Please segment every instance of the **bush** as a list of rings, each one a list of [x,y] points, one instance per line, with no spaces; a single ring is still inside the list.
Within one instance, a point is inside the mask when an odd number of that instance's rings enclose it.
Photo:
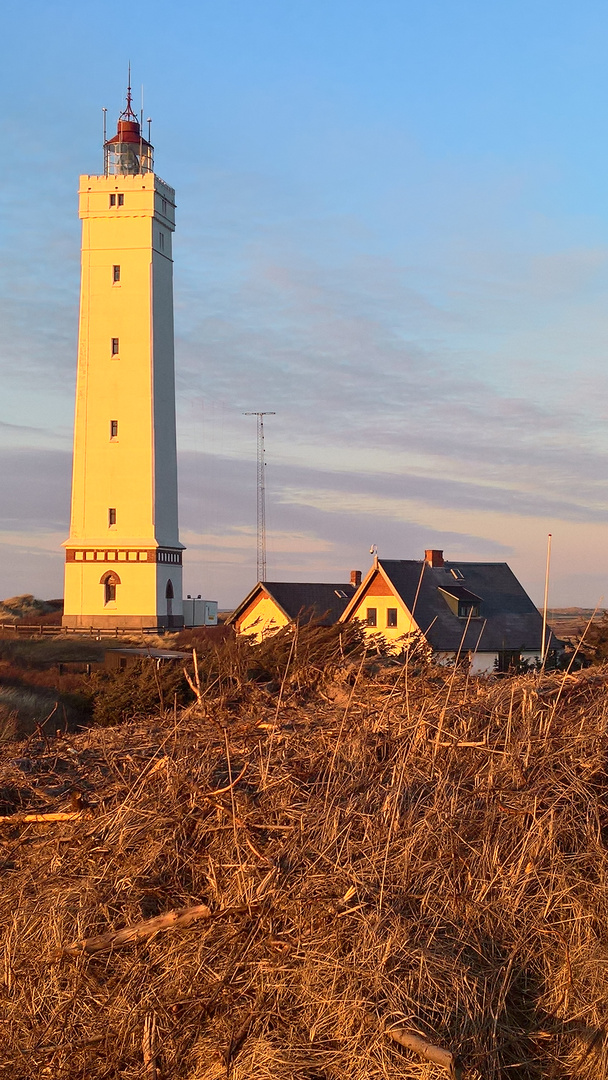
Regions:
[[[194,648],[203,650],[211,646],[216,646],[225,641],[234,639],[235,633],[232,627],[222,624],[216,626],[198,627],[182,630],[176,637],[174,644],[175,649],[189,649]]]
[[[155,715],[177,704],[182,705],[191,700],[192,695],[180,666],[166,663],[158,666],[153,659],[143,659],[122,670],[104,670],[91,676],[90,682],[93,699],[93,721],[100,726],[113,726],[133,719]]]

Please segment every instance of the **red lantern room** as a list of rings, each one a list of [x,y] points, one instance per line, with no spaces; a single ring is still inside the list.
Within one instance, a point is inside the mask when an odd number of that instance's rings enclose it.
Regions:
[[[135,175],[153,172],[153,146],[142,136],[140,123],[132,107],[131,85],[127,87],[126,107],[119,115],[116,135],[104,143],[104,175]]]

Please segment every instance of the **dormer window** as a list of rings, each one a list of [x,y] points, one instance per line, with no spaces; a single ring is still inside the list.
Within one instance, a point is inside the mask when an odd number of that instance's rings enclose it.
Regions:
[[[480,607],[479,602],[460,600],[458,603],[458,617],[466,619],[479,617],[480,611]]]
[[[439,587],[438,591],[441,595],[454,615],[461,619],[480,618],[480,606],[482,601],[480,597],[461,585],[447,586]]]

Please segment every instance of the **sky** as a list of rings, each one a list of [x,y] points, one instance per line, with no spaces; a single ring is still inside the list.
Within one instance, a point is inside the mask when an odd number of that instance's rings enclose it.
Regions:
[[[102,105],[111,127],[122,107],[129,59],[135,99],[151,117],[156,170],[177,192],[177,229],[174,240],[177,406],[184,589],[232,607],[256,581],[256,432],[252,409],[276,413],[266,419],[268,580],[348,581],[350,569],[368,570],[372,544],[384,558],[423,558],[424,548],[443,548],[446,558],[507,561],[537,604],[543,596],[547,534],[552,535],[551,605],[608,606],[608,66],[608,6],[600,2],[449,0],[185,0],[94,4],[26,1],[5,8],[0,53],[0,326],[0,597],[29,592],[45,598],[62,596],[63,542],[68,532],[79,278],[78,175],[102,172]]]

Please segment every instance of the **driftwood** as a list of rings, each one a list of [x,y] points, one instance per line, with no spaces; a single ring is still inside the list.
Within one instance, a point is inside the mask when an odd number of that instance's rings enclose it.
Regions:
[[[391,1027],[387,1029],[387,1034],[401,1045],[423,1057],[427,1060],[442,1066],[453,1080],[462,1080],[463,1073],[461,1064],[452,1052],[441,1047],[431,1044],[423,1037],[408,1029],[400,1027]]]
[[[90,811],[73,811],[57,812],[16,814],[0,816],[0,823],[4,824],[11,823],[15,824],[36,822],[34,823],[48,823],[72,820],[80,820],[91,817]]]
[[[207,905],[202,904],[188,908],[176,909],[165,914],[148,920],[144,920],[118,931],[109,931],[101,935],[79,940],[61,950],[61,955],[67,956],[85,954],[91,954],[113,950],[128,944],[146,940],[160,932],[175,928],[185,928],[198,919],[207,919],[211,917],[211,911]]]

